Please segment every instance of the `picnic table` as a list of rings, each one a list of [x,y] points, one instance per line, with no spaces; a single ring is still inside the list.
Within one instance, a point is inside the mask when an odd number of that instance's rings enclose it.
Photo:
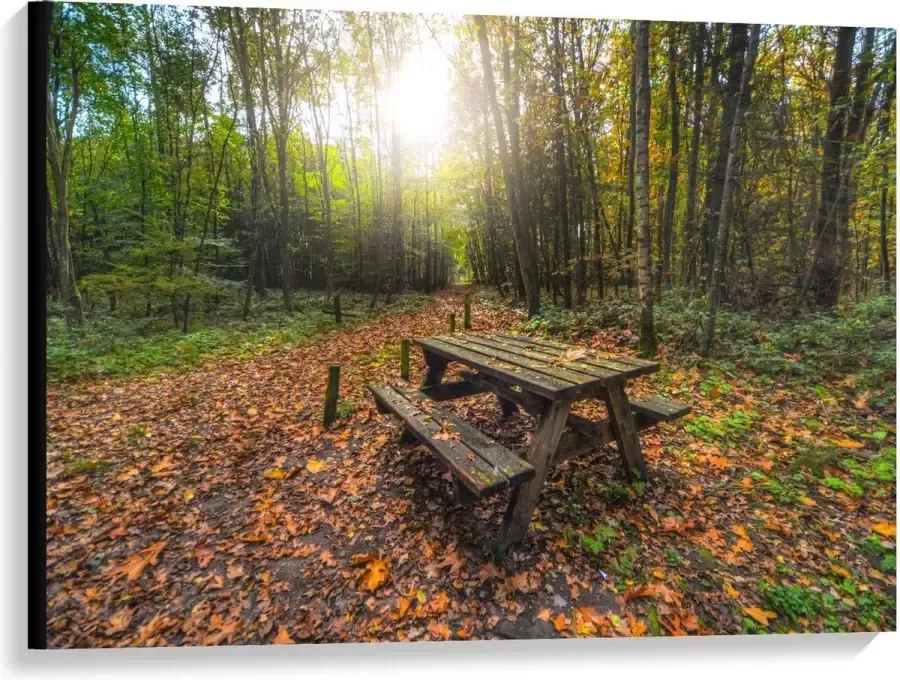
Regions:
[[[629,380],[658,371],[658,363],[630,357],[613,356],[576,346],[507,333],[467,332],[414,340],[423,353],[427,369],[421,389],[413,390],[401,386],[369,385],[380,411],[393,413],[404,421],[404,440],[418,439],[433,451],[453,475],[458,501],[466,503],[505,489],[513,489],[501,530],[500,542],[505,548],[521,539],[527,531],[550,466],[596,450],[615,440],[627,479],[647,479],[648,473],[637,432],[685,415],[691,407],[659,397],[631,402],[625,392]],[[520,457],[457,416],[435,404],[486,392],[495,393],[504,417],[522,408],[537,420],[534,436]],[[608,418],[596,422],[569,412],[574,402],[598,397],[606,404]],[[462,380],[442,382],[449,363],[459,363],[472,370],[460,372]]]

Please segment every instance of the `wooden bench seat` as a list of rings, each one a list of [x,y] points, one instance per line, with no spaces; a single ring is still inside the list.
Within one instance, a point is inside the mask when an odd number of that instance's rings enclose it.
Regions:
[[[596,422],[570,413],[567,422],[568,432],[564,433],[558,445],[558,451],[555,461],[559,462],[592,452],[614,441],[615,437],[608,421]],[[669,422],[684,416],[692,410],[690,406],[657,396],[646,400],[629,401],[634,415],[636,428],[638,432],[652,428],[660,422]]]
[[[436,406],[432,400],[417,390],[372,383],[366,385],[373,395],[380,413],[391,412],[405,423],[405,436],[412,435],[433,451],[453,476],[458,498],[461,502],[474,500],[515,486],[534,478],[535,469],[511,451],[453,414]]]
[[[652,421],[654,424],[660,422],[669,422],[685,416],[692,410],[691,406],[670,400],[660,396],[656,396],[646,400],[630,401],[631,407],[639,421]]]

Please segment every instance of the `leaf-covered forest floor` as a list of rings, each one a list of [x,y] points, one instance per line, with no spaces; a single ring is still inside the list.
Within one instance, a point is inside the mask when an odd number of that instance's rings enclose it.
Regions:
[[[642,435],[651,480],[626,485],[613,447],[553,469],[526,540],[501,556],[493,544],[507,498],[502,495],[472,508],[458,507],[435,459],[416,444],[400,444],[397,420],[377,414],[363,384],[370,380],[399,380],[399,339],[445,332],[451,310],[461,319],[463,289],[453,287],[414,311],[325,332],[304,345],[249,358],[223,356],[186,371],[129,378],[51,382],[48,388],[48,642],[51,647],[194,645],[279,643],[886,630],[895,628],[895,403],[892,374],[868,377],[866,360],[845,373],[762,369],[755,354],[753,367],[727,359],[703,362],[664,344],[661,373],[632,383],[631,395],[661,393],[694,406],[691,416]],[[618,353],[631,353],[635,337],[630,319],[608,322],[550,314],[527,323],[485,291],[477,291],[472,311],[475,330],[519,328],[548,333]],[[501,421],[498,404],[489,394],[449,403],[452,408],[510,446],[527,442],[533,423],[523,414]],[[326,432],[320,424],[327,364],[341,363],[341,419]],[[815,363],[800,353],[777,359],[793,366]],[[418,385],[424,366],[415,349],[411,382]],[[724,333],[735,331],[735,320],[724,319]]]

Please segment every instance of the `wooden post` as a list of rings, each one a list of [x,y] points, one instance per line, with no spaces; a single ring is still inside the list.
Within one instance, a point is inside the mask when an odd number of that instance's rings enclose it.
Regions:
[[[327,428],[336,418],[339,396],[340,364],[331,364],[329,368],[326,391],[323,422]]]
[[[342,324],[342,315],[341,311],[340,294],[335,295],[333,299],[335,320],[337,324]]]
[[[464,330],[471,330],[471,301],[469,292],[465,295],[464,318]]]
[[[400,372],[402,380],[409,381],[409,358],[410,344],[408,338],[403,338],[401,342],[401,359],[400,357],[401,367]]]
[[[450,332],[451,334],[455,332],[455,322],[456,320],[455,313],[451,313],[450,316]]]

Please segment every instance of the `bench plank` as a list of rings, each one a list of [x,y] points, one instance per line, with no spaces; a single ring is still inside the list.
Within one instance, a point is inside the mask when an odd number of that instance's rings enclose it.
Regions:
[[[408,430],[433,451],[472,494],[479,498],[524,482],[534,476],[534,469],[503,446],[487,437],[454,415],[435,406],[422,394],[416,395],[413,390],[400,389],[384,385],[367,385],[379,405],[389,410],[402,419]],[[448,438],[435,438],[440,433],[448,434]]]
[[[678,419],[691,412],[691,406],[670,400],[660,396],[656,396],[646,400],[630,401],[632,410],[636,413],[656,421],[663,422],[669,422]]]

